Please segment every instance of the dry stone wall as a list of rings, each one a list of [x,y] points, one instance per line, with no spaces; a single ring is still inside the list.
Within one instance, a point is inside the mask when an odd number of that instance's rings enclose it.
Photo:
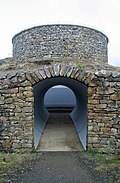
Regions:
[[[31,151],[34,147],[33,141],[34,139],[33,135],[34,121],[34,102],[33,91],[32,86],[44,79],[57,76],[73,78],[83,83],[88,86],[88,122],[87,120],[88,128],[88,134],[87,145],[89,149],[99,152],[114,153],[119,153],[120,151],[119,147],[120,147],[119,135],[120,135],[119,123],[120,123],[119,117],[120,111],[119,104],[120,106],[120,86],[119,79],[120,81],[120,76],[119,72],[103,70],[96,72],[89,72],[85,70],[82,70],[73,64],[75,66],[67,65],[55,64],[48,67],[42,68],[37,68],[31,71],[19,71],[8,72],[4,75],[0,75],[0,124],[1,128],[0,133],[0,150],[13,151]]]
[[[58,57],[67,57],[78,58],[85,61],[86,62],[96,61],[100,61],[105,64],[108,60],[107,55],[107,50],[108,38],[102,33],[96,30],[89,28],[80,26],[72,25],[44,25],[46,26],[41,26],[32,28],[21,32],[14,36],[12,41],[13,43],[13,57],[20,60],[23,60],[27,58],[38,58],[39,60],[42,58],[48,59]]]
[[[95,73],[95,78],[92,83],[89,84],[88,91],[88,145],[90,149],[94,149],[95,151],[107,153],[120,153],[120,138],[119,140],[120,132],[120,126],[119,128],[120,122],[120,73],[118,72],[112,72],[103,70]]]

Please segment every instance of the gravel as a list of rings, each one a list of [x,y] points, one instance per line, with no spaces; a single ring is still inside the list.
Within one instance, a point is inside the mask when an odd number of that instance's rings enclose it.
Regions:
[[[95,162],[92,160],[88,160],[84,154],[79,152],[41,152],[43,153],[38,153],[37,158],[36,160],[28,161],[27,161],[22,165],[17,168],[11,173],[8,175],[7,179],[7,183],[113,183],[118,182],[111,176],[110,172],[105,173],[107,172],[97,171],[95,168]]]

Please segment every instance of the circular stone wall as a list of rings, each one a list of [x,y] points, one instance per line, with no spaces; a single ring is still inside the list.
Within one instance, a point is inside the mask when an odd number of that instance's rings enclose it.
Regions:
[[[24,60],[28,58],[35,58],[39,59],[46,58],[48,59],[56,57],[63,57],[61,58],[67,57],[78,58],[88,62],[92,60],[92,61],[96,61],[107,62],[107,48],[108,38],[102,33],[96,30],[89,28],[81,26],[73,25],[44,25],[42,26],[34,27],[23,31],[14,36],[12,40],[13,46],[13,56],[15,59]]]

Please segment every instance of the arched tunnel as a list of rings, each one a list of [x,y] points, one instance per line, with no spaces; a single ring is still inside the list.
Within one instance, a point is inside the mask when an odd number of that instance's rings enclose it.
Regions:
[[[56,78],[51,78],[41,81],[35,85],[33,86],[34,98],[34,144],[35,150],[39,144],[40,140],[45,128],[47,120],[48,120],[50,114],[47,109],[47,107],[50,107],[46,105],[51,104],[51,108],[52,106],[52,97],[47,97],[46,98],[48,91],[50,96],[50,89],[55,86],[60,85],[66,86],[64,92],[66,92],[66,96],[68,91],[68,97],[71,91],[72,92],[71,94],[72,96],[69,101],[67,107],[73,107],[73,109],[71,113],[70,111],[70,115],[77,131],[79,138],[84,149],[85,151],[86,149],[86,143],[87,137],[86,139],[87,133],[87,86],[80,82],[74,79],[65,77],[54,77]],[[58,104],[56,104],[56,107],[61,107],[61,102]],[[61,101],[60,99],[59,97],[59,101]]]

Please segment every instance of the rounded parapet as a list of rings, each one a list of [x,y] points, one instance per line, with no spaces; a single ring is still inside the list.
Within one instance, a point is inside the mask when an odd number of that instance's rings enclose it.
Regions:
[[[98,61],[103,63],[107,63],[108,61],[107,50],[108,38],[102,33],[101,32],[91,28],[75,25],[44,25],[42,26],[34,27],[23,31],[15,35],[12,40],[13,46],[13,57],[16,59],[22,60],[26,60],[28,58],[34,58],[39,59],[39,60],[44,58],[49,59],[57,57],[62,57],[62,58],[66,57],[82,59],[86,62],[94,61]]]

